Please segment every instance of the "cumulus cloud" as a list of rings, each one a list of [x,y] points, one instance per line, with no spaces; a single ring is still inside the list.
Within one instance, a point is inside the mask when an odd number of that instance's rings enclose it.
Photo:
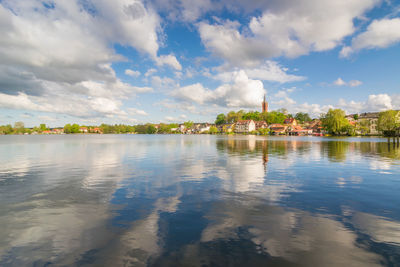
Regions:
[[[306,77],[289,74],[287,73],[287,69],[282,67],[276,61],[267,60],[265,63],[257,67],[251,68],[243,68],[242,70],[246,73],[249,78],[253,79],[257,79],[265,81],[284,83],[299,81],[305,80]],[[211,77],[220,80],[224,82],[228,82],[232,81],[234,77],[237,70],[233,71],[225,72],[223,71]]]
[[[139,77],[141,75],[140,71],[130,70],[132,69],[126,69],[125,72],[126,75],[133,77]]]
[[[237,22],[227,21],[221,23],[211,24],[204,22],[198,24],[199,33],[203,43],[214,54],[237,66],[253,66],[260,63],[262,59],[280,56],[295,57],[306,54],[312,51],[324,51],[332,49],[341,43],[344,38],[354,33],[355,29],[353,20],[360,17],[377,4],[380,0],[349,0],[327,1],[305,0],[301,1],[291,0],[285,1],[273,0],[266,3],[264,7],[264,13],[260,16],[251,18],[250,23],[244,27]]]
[[[374,20],[368,27],[366,31],[360,34],[352,39],[351,46],[347,46],[343,48],[340,53],[340,57],[348,57],[353,53],[360,50],[365,49],[381,48],[385,48],[396,43],[400,42],[400,18],[396,18],[390,19],[385,18],[380,20]]]
[[[134,115],[139,115],[146,116],[149,114],[146,111],[135,108],[128,108],[127,110],[129,114]]]
[[[122,110],[122,100],[139,93],[152,91],[150,87],[136,87],[119,80],[111,66],[112,62],[124,59],[111,48],[116,43],[135,48],[157,62],[162,56],[158,56],[158,33],[160,29],[160,19],[154,11],[138,0],[133,1],[119,0],[111,2],[103,0],[89,2],[77,1],[56,1],[50,8],[35,0],[19,1],[4,0],[0,4],[0,27],[2,34],[0,41],[0,90],[1,96],[0,107],[60,113],[81,117],[96,116],[122,116],[127,113]],[[127,75],[136,76],[141,73],[131,70],[125,70]],[[167,55],[164,64],[169,64],[174,61]]]
[[[198,83],[178,88],[170,94],[180,101],[199,104],[215,104],[222,107],[251,108],[259,106],[265,92],[262,82],[258,80],[253,80],[248,77],[244,71],[239,71],[234,74],[234,78],[232,84],[225,84],[220,86],[214,90],[204,88],[202,84]]]
[[[182,66],[181,65],[174,55],[161,55],[163,56],[159,56],[156,60],[157,65],[161,66],[164,65],[168,65],[172,67],[177,70],[182,70]]]
[[[345,86],[356,87],[361,85],[362,83],[361,81],[357,80],[350,80],[349,82],[345,82],[343,79],[339,77],[338,79],[333,82],[334,85],[339,86]]]
[[[399,97],[395,95],[391,96],[387,94],[373,94],[369,95],[367,100],[363,102],[351,101],[346,101],[343,99],[339,99],[338,107],[342,108],[348,113],[355,113],[373,111],[381,111],[389,109],[400,109],[400,102],[398,101]]]

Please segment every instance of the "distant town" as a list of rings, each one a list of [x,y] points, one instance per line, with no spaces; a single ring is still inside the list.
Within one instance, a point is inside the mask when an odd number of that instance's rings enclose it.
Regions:
[[[286,109],[281,109],[273,111],[268,111],[268,104],[264,98],[261,105],[261,112],[257,111],[232,111],[226,114],[218,114],[214,123],[196,123],[189,121],[180,124],[176,123],[167,124],[163,123],[155,124],[150,123],[137,125],[132,125],[116,124],[114,125],[102,124],[98,126],[89,126],[74,124],[67,124],[63,127],[49,128],[44,124],[36,127],[26,129],[23,122],[17,122],[13,125],[6,125],[0,126],[0,135],[15,134],[23,135],[52,134],[244,134],[261,135],[322,136],[331,135],[354,136],[398,136],[400,132],[400,110],[388,110],[380,112],[369,112],[357,114],[350,114],[346,115],[344,111],[340,109],[330,109],[326,114],[322,114],[319,118],[311,118],[308,113],[299,112],[295,114],[289,114]]]

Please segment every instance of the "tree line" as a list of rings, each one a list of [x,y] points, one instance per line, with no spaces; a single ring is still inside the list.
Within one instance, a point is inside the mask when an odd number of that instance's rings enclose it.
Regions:
[[[215,122],[216,125],[219,125],[229,123],[234,123],[240,120],[245,120],[264,121],[268,124],[282,124],[288,118],[294,118],[301,123],[308,122],[312,121],[312,120],[308,113],[299,112],[294,115],[288,113],[286,109],[279,109],[279,110],[267,112],[250,111],[246,112],[242,110],[236,112],[231,110],[229,113],[225,114],[222,113],[217,115]]]

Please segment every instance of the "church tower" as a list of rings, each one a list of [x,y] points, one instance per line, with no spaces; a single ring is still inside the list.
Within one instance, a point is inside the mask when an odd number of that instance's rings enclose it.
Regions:
[[[263,114],[264,112],[268,112],[268,102],[266,102],[266,97],[264,94],[264,99],[262,103],[262,110]]]

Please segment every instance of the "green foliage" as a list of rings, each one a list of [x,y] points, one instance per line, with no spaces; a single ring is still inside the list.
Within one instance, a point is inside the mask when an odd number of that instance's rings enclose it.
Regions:
[[[266,128],[261,128],[257,130],[259,131],[257,132],[261,135],[265,135],[263,136],[268,135],[269,135],[270,131],[270,129]]]
[[[356,126],[356,130],[363,135],[365,135],[369,133],[370,133],[370,124],[369,120],[365,119],[363,119],[358,122]]]
[[[49,130],[46,125],[47,124],[40,124],[39,131],[42,132],[48,130]]]
[[[214,126],[211,126],[209,130],[209,133],[212,134],[217,134],[218,132],[218,128]]]
[[[226,123],[226,119],[227,119],[225,115],[226,114],[220,113],[222,114],[218,114],[215,121],[215,124],[218,125]]]
[[[322,116],[321,120],[322,122],[322,126],[330,133],[336,135],[338,135],[342,133],[348,133],[347,131],[351,128],[348,128],[349,124],[348,120],[345,117],[345,113],[343,110],[339,109],[330,109],[326,114]]]
[[[378,129],[384,133],[384,135],[392,135],[396,129],[400,127],[400,122],[396,119],[396,115],[398,115],[398,111],[390,110],[386,110],[388,111],[381,112],[379,113],[378,124]]]
[[[142,125],[136,125],[135,128],[136,133],[141,134],[153,134],[157,132],[157,130],[154,125],[153,125],[149,123],[148,124]]]
[[[146,127],[146,133],[149,134],[154,134],[158,131],[157,130],[154,125],[150,124],[147,124]]]
[[[13,133],[13,129],[11,125],[9,124],[7,125],[0,126],[0,134],[4,135],[8,134],[12,134]]]
[[[274,123],[282,124],[287,117],[286,116],[284,113],[277,111],[272,111],[267,113],[266,114],[262,116],[264,116],[264,120],[269,124],[276,124]]]
[[[308,113],[298,112],[295,116],[294,118],[301,123],[308,122],[312,121],[312,120]]]
[[[245,113],[242,115],[242,119],[247,120],[251,120],[258,121],[262,120],[261,113],[257,111],[252,111]]]
[[[68,134],[79,133],[80,131],[79,132],[80,126],[77,124],[66,124],[64,127],[64,133]]]
[[[355,118],[353,119],[357,121],[359,117],[359,115],[358,114],[354,114],[353,118]]]
[[[193,125],[194,124],[193,121],[186,121],[188,122],[184,122],[184,127],[185,125],[186,129],[190,129]]]
[[[237,112],[231,111],[227,114],[226,118],[226,122],[229,123],[234,123],[238,121],[238,120],[242,120],[242,117],[244,112],[242,111]]]

